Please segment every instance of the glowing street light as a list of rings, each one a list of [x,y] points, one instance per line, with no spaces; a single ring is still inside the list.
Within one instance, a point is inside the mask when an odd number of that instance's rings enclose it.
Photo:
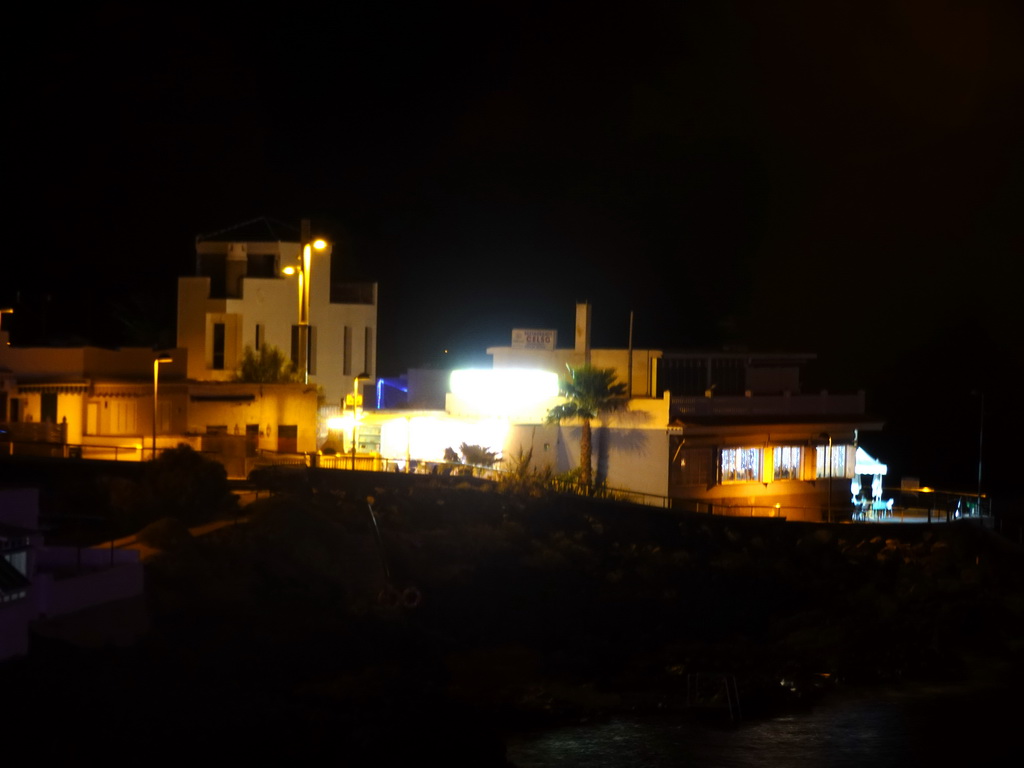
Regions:
[[[311,241],[309,233],[309,220],[303,219],[301,223],[301,231],[302,249],[298,266],[289,266],[282,269],[283,273],[287,275],[298,274],[298,336],[297,340],[298,352],[298,365],[303,377],[303,383],[308,384],[309,370],[309,299],[311,272],[311,255],[313,249],[321,251],[327,248],[327,243],[322,237]]]
[[[370,374],[363,372],[354,377],[352,400],[353,413],[352,426],[351,461],[351,468],[355,470],[357,429],[360,413],[360,407],[362,402],[362,398],[359,394],[359,383],[360,379],[368,379]]]
[[[159,368],[160,364],[173,362],[172,357],[165,355],[161,355],[153,359],[153,414],[152,437],[152,458],[156,459],[156,444],[158,413],[158,388]]]
[[[14,314],[14,308],[0,308],[0,334],[2,334],[2,325],[3,315],[8,314]]]

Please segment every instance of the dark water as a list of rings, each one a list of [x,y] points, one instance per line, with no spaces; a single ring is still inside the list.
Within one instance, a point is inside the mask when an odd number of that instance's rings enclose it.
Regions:
[[[912,689],[835,692],[810,711],[729,727],[718,727],[678,718],[622,717],[603,722],[519,735],[507,740],[509,760],[518,768],[564,767],[629,768],[636,766],[721,766],[743,768],[750,766],[941,766],[1018,765],[1024,762],[1024,709],[1020,690],[968,691],[945,688],[916,687]]]

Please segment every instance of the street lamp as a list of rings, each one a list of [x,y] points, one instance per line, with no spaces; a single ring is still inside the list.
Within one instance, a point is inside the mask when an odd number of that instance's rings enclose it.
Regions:
[[[281,271],[287,275],[298,274],[298,306],[297,363],[303,377],[303,383],[308,384],[309,372],[309,301],[311,270],[311,258],[312,250],[323,250],[327,248],[327,242],[320,238],[311,241],[309,233],[309,220],[303,219],[301,225],[301,235],[302,245],[299,266],[288,266]]]
[[[359,394],[359,383],[360,379],[366,379],[370,377],[365,371],[354,377],[352,401],[353,412],[351,454],[351,469],[355,469],[356,450],[357,428],[361,403],[361,398]]]
[[[983,433],[985,412],[984,409],[984,392],[978,391],[977,393],[980,399],[979,410],[978,445],[977,494],[976,503],[977,515],[981,518],[982,480]]]
[[[156,444],[158,413],[158,389],[159,367],[161,363],[169,363],[173,361],[171,357],[166,355],[161,355],[153,359],[153,414],[152,437],[152,458],[156,459]]]
[[[833,439],[831,433],[821,433],[819,438],[828,440],[827,446],[828,446],[824,459],[827,475],[827,522],[832,523],[832,481],[833,477],[832,462]]]
[[[14,314],[14,308],[0,308],[0,332],[2,332],[2,325],[3,315],[8,314]]]

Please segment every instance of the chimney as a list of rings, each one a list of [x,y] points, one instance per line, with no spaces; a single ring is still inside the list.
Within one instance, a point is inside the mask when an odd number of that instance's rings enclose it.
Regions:
[[[590,364],[591,324],[591,308],[588,302],[577,302],[576,307],[575,342],[575,352],[583,354],[583,360],[585,364]]]

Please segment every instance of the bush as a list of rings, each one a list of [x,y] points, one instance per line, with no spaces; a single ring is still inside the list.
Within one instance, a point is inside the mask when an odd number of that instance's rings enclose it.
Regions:
[[[533,451],[532,447],[527,451],[519,450],[518,454],[512,458],[508,465],[508,470],[501,475],[498,488],[507,493],[531,496],[540,496],[550,490],[553,480],[552,472],[548,467],[538,470],[532,466],[532,457]]]
[[[177,448],[166,450],[156,459],[147,464],[142,483],[142,522],[150,522],[166,517],[175,518],[188,526],[210,521],[222,513],[230,512],[236,502],[228,487],[226,470],[220,463],[207,459],[185,444],[180,444]]]

